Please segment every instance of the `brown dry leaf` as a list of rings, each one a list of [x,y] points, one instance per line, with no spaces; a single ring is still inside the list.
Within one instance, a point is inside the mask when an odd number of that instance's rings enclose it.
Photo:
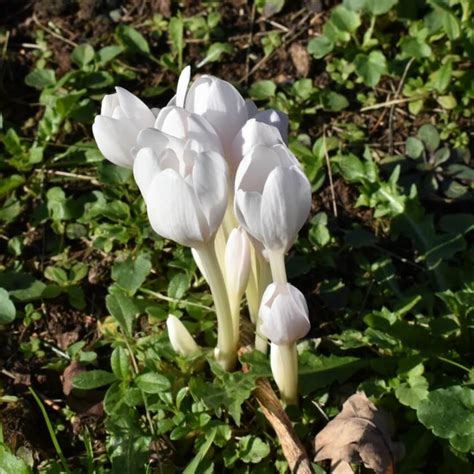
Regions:
[[[379,474],[390,474],[395,472],[394,466],[395,462],[404,456],[404,447],[402,443],[392,442],[391,437],[391,431],[387,415],[382,411],[377,409],[367,397],[364,392],[358,392],[346,400],[340,413],[332,420],[326,426],[315,438],[315,450],[316,454],[315,461],[331,460],[331,472],[337,474],[349,474],[353,472],[349,463],[362,464]]]
[[[303,77],[307,77],[309,73],[310,65],[310,57],[306,48],[300,43],[295,42],[291,44],[289,51],[292,61],[298,74]]]

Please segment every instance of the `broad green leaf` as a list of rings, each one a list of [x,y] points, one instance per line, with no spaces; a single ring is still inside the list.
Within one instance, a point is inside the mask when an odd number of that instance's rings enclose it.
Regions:
[[[10,323],[15,319],[16,315],[16,310],[15,306],[11,300],[8,292],[4,289],[0,287],[0,324],[6,324]]]
[[[143,392],[151,394],[155,394],[168,391],[171,386],[170,382],[167,377],[161,374],[152,372],[149,372],[138,376],[135,380],[137,385]]]
[[[61,286],[63,286],[67,285],[69,281],[68,276],[65,270],[59,267],[48,266],[45,270],[44,274],[46,278],[56,283]]]
[[[121,24],[116,27],[115,33],[117,38],[130,52],[135,53],[146,55],[150,53],[149,45],[147,41],[140,32],[139,32],[134,28],[128,25]]]
[[[178,17],[174,17],[170,20],[168,28],[168,32],[171,42],[172,48],[174,53],[178,55],[178,64],[180,68],[182,65],[182,54],[184,47],[184,24],[182,18]]]
[[[334,47],[334,43],[327,36],[321,35],[309,41],[308,46],[308,52],[312,55],[317,59],[321,59],[322,58],[332,51]]]
[[[229,43],[216,42],[216,43],[211,44],[203,60],[198,63],[197,66],[199,68],[211,62],[220,61],[222,54],[231,54],[233,50],[233,46]]]
[[[409,58],[414,57],[417,59],[422,59],[426,57],[430,57],[432,54],[432,50],[428,44],[423,40],[417,37],[410,37],[406,36],[402,38],[400,45],[401,49],[405,56]]]
[[[276,86],[274,82],[270,80],[262,80],[252,84],[249,91],[250,96],[256,99],[261,100],[267,99],[274,96],[276,91]]]
[[[111,365],[112,371],[117,378],[121,380],[127,380],[130,375],[130,363],[128,355],[126,349],[118,345],[113,351],[111,357]]]
[[[267,18],[281,11],[285,3],[285,0],[256,0],[255,4],[259,12],[263,14],[263,16]]]
[[[124,261],[115,263],[112,269],[112,279],[117,282],[118,285],[130,293],[133,294],[139,289],[151,271],[152,265],[148,256],[144,254],[140,254],[136,259],[128,258]]]
[[[437,149],[440,143],[440,137],[436,127],[430,124],[425,124],[418,130],[417,134],[417,138],[423,142],[429,151],[433,152]]]
[[[25,83],[30,86],[40,90],[45,88],[56,84],[56,79],[54,70],[49,69],[36,69],[31,72],[25,77]]]
[[[398,0],[364,0],[364,6],[367,11],[374,15],[381,15],[386,13],[395,6],[398,2]]]
[[[330,20],[339,30],[351,33],[356,31],[359,26],[360,26],[361,22],[359,14],[355,12],[348,9],[342,5],[340,5],[333,9]]]
[[[261,438],[257,436],[248,435],[240,438],[238,446],[240,459],[245,463],[250,463],[257,464],[259,463],[270,454],[270,447]]]
[[[352,154],[347,155],[339,155],[337,158],[337,163],[345,180],[349,182],[363,182],[366,178],[366,172],[365,167],[362,161],[356,156]]]
[[[2,442],[0,442],[0,474],[30,474],[31,470],[24,460],[19,458],[12,454]]]
[[[364,84],[370,87],[377,85],[382,75],[387,72],[387,65],[385,55],[380,51],[371,51],[369,55],[359,54],[356,56],[355,61],[356,72],[363,78]]]
[[[74,377],[72,382],[74,387],[78,389],[89,390],[101,387],[107,385],[109,385],[115,381],[116,381],[116,376],[109,372],[102,370],[93,370],[82,372]]]
[[[427,398],[420,403],[417,410],[417,415],[420,421],[436,435],[442,438],[449,439],[450,443],[457,449],[463,452],[467,452],[474,449],[474,389],[457,385],[452,387],[438,389],[429,393]]]
[[[82,68],[88,64],[94,59],[95,53],[94,48],[89,44],[78,44],[74,49],[71,55],[71,60],[78,66]]]
[[[180,273],[174,276],[170,281],[168,287],[168,296],[178,300],[184,297],[190,286],[191,282],[191,278],[188,274]]]
[[[107,295],[106,300],[106,305],[109,312],[118,323],[127,336],[132,337],[132,327],[135,317],[138,313],[138,309],[131,298],[119,291],[115,291],[111,294]]]
[[[449,61],[432,74],[431,73],[430,80],[433,88],[439,92],[443,92],[447,89],[450,84],[452,76],[452,65],[451,61]]]
[[[454,40],[460,37],[461,31],[460,25],[458,20],[455,15],[448,11],[444,11],[438,10],[437,13],[441,15],[441,19],[443,26],[443,28],[447,35],[450,40]]]
[[[347,99],[344,95],[337,93],[333,91],[324,91],[321,95],[321,102],[324,109],[329,111],[338,112],[348,107],[349,103]]]
[[[109,62],[121,54],[124,50],[123,46],[113,45],[111,46],[107,46],[103,48],[101,48],[98,52],[98,56],[99,62],[103,65],[107,64]]]
[[[183,474],[195,474],[200,465],[213,443],[217,433],[217,428],[212,428],[206,437],[206,440],[201,446],[195,457],[193,459],[187,466],[183,472]]]
[[[438,103],[445,109],[447,110],[451,110],[455,108],[457,104],[456,98],[451,94],[448,95],[440,96],[437,99]]]
[[[402,404],[410,407],[416,409],[423,400],[425,400],[428,394],[428,383],[425,377],[421,376],[415,376],[409,378],[407,382],[401,383],[395,390],[395,394],[397,398]]]
[[[23,176],[16,174],[14,174],[4,178],[0,181],[0,196],[2,196],[17,188],[25,182],[25,180]]]
[[[415,159],[419,158],[422,154],[424,149],[424,146],[422,141],[415,137],[408,137],[407,142],[406,140],[405,151],[406,155],[410,157],[411,158]]]
[[[44,283],[34,278],[31,274],[19,272],[4,272],[0,274],[0,286],[7,290],[12,298],[17,301],[26,302],[37,300],[41,298],[46,287]]]

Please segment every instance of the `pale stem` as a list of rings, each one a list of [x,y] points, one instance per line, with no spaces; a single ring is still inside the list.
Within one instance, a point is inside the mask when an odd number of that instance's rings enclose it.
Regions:
[[[269,263],[267,261],[260,253],[257,254],[258,268],[259,269],[258,276],[258,305],[260,305],[263,294],[267,287],[272,281],[272,276]],[[261,323],[257,313],[255,344],[256,349],[263,353],[267,354],[268,343],[267,339],[261,334],[260,327]]]
[[[222,225],[226,241],[230,234],[233,229],[239,226],[238,222],[235,216],[233,205],[234,199],[234,193],[230,192],[229,191],[227,206]]]
[[[202,248],[196,249],[208,278],[208,282],[214,300],[218,324],[217,329],[218,334],[215,355],[216,359],[225,370],[232,370],[236,362],[236,347],[234,339],[233,322],[227,291],[223,274],[219,265],[215,249],[214,242],[211,242]]]
[[[216,234],[215,241],[214,245],[219,265],[223,274],[225,274],[225,258],[226,240],[227,240],[223,226],[222,224],[218,230]]]
[[[273,282],[276,283],[287,283],[287,278],[285,265],[284,258],[284,252],[272,251],[268,251],[268,254]]]
[[[294,343],[287,345],[278,345],[271,343],[271,366],[273,375],[280,392],[281,399],[288,405],[298,405],[298,361],[296,343]]]
[[[240,324],[240,306],[242,295],[229,295],[229,299],[231,310],[233,326],[233,330],[234,342],[236,348],[239,342]]]

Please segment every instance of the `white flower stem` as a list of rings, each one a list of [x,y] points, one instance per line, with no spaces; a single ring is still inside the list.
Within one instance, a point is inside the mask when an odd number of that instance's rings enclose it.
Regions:
[[[240,306],[242,295],[229,295],[229,298],[232,318],[233,326],[233,334],[235,347],[239,344],[240,328]]]
[[[216,359],[225,370],[232,370],[236,362],[236,346],[234,338],[233,321],[227,291],[223,274],[219,265],[215,249],[213,241],[201,248],[197,249],[203,267],[207,276],[212,295],[214,300],[218,324],[217,330],[218,330],[217,346],[215,352]]]
[[[271,269],[272,278],[274,283],[287,283],[287,277],[284,258],[284,253],[276,251],[268,251],[268,255]]]
[[[298,361],[296,343],[294,343],[287,345],[278,345],[271,343],[271,366],[273,375],[279,389],[281,398],[287,405],[297,405],[298,401]]]

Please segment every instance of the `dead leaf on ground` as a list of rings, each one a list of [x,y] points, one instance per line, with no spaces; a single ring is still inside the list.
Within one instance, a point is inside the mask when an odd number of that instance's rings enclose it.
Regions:
[[[346,400],[340,413],[332,420],[326,426],[315,438],[315,450],[316,454],[315,461],[319,462],[327,459],[331,460],[331,472],[337,474],[349,474],[353,472],[350,464],[362,464],[379,474],[391,474],[395,472],[394,463],[404,456],[404,444],[391,441],[392,433],[387,415],[382,411],[377,409],[367,397],[364,392],[358,392]]]
[[[309,73],[310,67],[310,57],[306,48],[301,43],[295,42],[291,44],[289,51],[292,61],[298,74],[303,77],[307,77]]]

